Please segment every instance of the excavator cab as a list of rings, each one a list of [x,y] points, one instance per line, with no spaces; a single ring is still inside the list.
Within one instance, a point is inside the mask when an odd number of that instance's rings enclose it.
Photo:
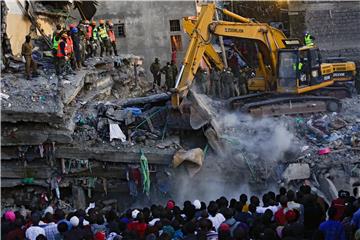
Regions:
[[[332,84],[331,80],[332,76],[331,66],[328,64],[321,64],[321,57],[318,48],[310,47],[300,47],[302,48],[290,49],[278,49],[278,78],[277,80],[278,92],[283,93],[300,93],[309,91],[318,88],[319,86]]]

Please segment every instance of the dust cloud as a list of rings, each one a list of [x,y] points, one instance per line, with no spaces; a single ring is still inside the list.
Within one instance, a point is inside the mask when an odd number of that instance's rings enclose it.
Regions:
[[[246,114],[236,113],[225,110],[225,107],[219,107],[219,103],[202,94],[197,94],[196,99],[200,101],[202,106],[206,106],[206,111],[211,114],[212,124],[215,125],[218,131],[218,136],[222,143],[224,154],[218,155],[211,151],[207,154],[200,172],[191,179],[184,168],[177,171],[176,183],[173,189],[175,199],[179,201],[200,199],[199,200],[208,202],[225,195],[228,199],[233,198],[238,199],[241,193],[245,193],[249,195],[260,195],[262,192],[272,190],[277,192],[278,186],[277,182],[278,178],[277,170],[280,160],[284,159],[286,153],[293,150],[293,143],[295,136],[288,128],[285,122],[278,118],[254,118]]]

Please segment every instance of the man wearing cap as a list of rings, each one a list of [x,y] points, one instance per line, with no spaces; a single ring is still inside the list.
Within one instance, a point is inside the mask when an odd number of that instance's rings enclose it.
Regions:
[[[111,47],[113,48],[115,56],[118,56],[116,45],[116,41],[115,34],[113,29],[113,25],[110,21],[109,23],[108,36],[109,36],[110,44],[111,46],[109,52],[110,50],[110,55],[112,55],[112,52]]]
[[[109,37],[107,31],[107,27],[106,29],[105,23],[103,19],[101,19],[100,21],[99,19],[98,33],[100,44],[101,49],[100,52],[100,57],[104,57],[103,56],[104,51],[105,51],[107,55],[109,51]]]
[[[153,90],[157,84],[158,87],[162,86],[161,85],[161,66],[158,58],[155,58],[155,61],[151,64],[150,69],[151,72],[153,76]]]
[[[22,55],[25,59],[25,74],[28,80],[32,79],[31,78],[31,72],[33,72],[35,74],[37,74],[37,65],[35,61],[33,60],[32,56],[33,46],[31,43],[31,39],[30,35],[27,35],[25,39],[25,41],[22,46]]]

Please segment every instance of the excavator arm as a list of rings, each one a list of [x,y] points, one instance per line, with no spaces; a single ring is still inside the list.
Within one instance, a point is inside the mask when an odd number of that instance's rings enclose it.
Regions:
[[[252,22],[250,19],[244,18],[231,12],[226,10],[222,10],[223,13],[238,20],[239,22],[213,21],[216,9],[215,4],[203,4],[201,11],[197,21],[185,18],[184,22],[184,28],[191,38],[181,69],[176,81],[175,92],[172,96],[172,106],[179,107],[181,98],[185,97],[197,71],[202,58],[205,57],[213,62],[218,69],[224,69],[222,61],[211,44],[211,39],[212,35],[234,37],[255,40],[259,64],[259,70],[262,74],[265,82],[265,87],[267,91],[276,83],[275,75],[277,64],[277,49],[285,47],[282,39],[287,38],[281,31],[271,27],[268,24]],[[270,60],[270,73],[264,63],[264,53],[266,58]],[[258,48],[258,44],[263,46]],[[258,50],[263,48],[263,51]]]

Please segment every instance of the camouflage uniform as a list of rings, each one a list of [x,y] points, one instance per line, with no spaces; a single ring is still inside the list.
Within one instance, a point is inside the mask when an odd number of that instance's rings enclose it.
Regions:
[[[226,99],[230,98],[234,96],[234,77],[230,69],[229,69],[222,71],[220,78],[221,79],[222,91],[221,97],[225,99]]]
[[[220,98],[221,96],[221,88],[220,75],[218,71],[214,70],[212,70],[210,76],[210,95],[211,95],[215,97]]]
[[[170,64],[169,63],[161,69],[161,71],[164,75],[165,73],[165,82],[167,89],[173,88],[175,84],[175,82],[173,76],[173,70]]]

